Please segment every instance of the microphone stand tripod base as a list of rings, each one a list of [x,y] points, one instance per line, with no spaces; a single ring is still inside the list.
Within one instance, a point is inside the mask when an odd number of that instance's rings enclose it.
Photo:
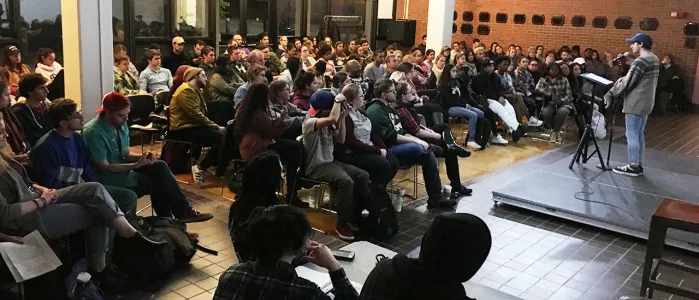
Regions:
[[[608,165],[601,164],[597,164],[596,167],[601,170],[604,171],[610,171],[613,169],[607,164]]]

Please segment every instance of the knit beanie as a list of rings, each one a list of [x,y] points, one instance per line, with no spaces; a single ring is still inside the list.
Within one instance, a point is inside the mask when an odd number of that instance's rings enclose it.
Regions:
[[[196,67],[194,67],[187,69],[184,74],[184,81],[187,82],[189,81],[196,76],[201,72],[203,72],[204,71],[200,68]]]

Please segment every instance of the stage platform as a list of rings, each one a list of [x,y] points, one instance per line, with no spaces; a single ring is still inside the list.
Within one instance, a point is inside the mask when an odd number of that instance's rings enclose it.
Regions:
[[[598,169],[596,156],[585,164],[574,164],[573,169],[567,169],[576,147],[570,146],[560,152],[554,152],[538,157],[536,167],[527,166],[529,172],[522,172],[521,178],[493,191],[493,200],[499,202],[582,223],[641,238],[647,239],[651,217],[661,200],[669,198],[699,203],[699,158],[669,153],[647,148],[644,166],[644,176],[633,178]],[[699,235],[670,229],[666,243],[690,251],[699,252]],[[612,143],[611,166],[623,165],[627,160],[626,144]],[[600,142],[605,160],[608,142]]]

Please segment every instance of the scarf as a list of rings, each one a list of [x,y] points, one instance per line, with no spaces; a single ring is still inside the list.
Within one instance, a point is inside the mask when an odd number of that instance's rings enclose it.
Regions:
[[[432,68],[432,71],[436,77],[436,85],[439,86],[440,77],[441,77],[443,69],[438,69],[435,63]]]

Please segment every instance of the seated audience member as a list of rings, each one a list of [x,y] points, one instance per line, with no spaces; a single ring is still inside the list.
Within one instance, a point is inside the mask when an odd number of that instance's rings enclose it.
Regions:
[[[136,77],[140,76],[140,72],[141,72],[147,68],[149,64],[147,56],[147,53],[151,50],[155,50],[159,52],[161,51],[161,50],[160,46],[156,43],[152,43],[146,48],[145,49],[145,53],[141,60],[135,64],[135,67],[137,72],[131,74],[135,77]],[[126,55],[126,49],[124,46],[124,51],[119,50],[117,53],[116,49],[116,45],[115,47],[115,51],[114,55],[115,57],[121,55],[121,54]]]
[[[121,56],[128,56],[126,47],[122,44],[116,44],[113,48],[113,57],[115,58]],[[138,78],[139,76],[139,70],[133,63],[129,62],[129,67],[128,71],[133,77]],[[147,66],[147,60],[148,59],[144,58],[145,62],[146,62],[141,70],[145,69]],[[160,50],[157,46],[152,48],[154,49]],[[114,68],[115,72],[117,69],[117,65]],[[37,58],[39,58],[39,53],[37,53]],[[56,55],[53,55],[54,60]],[[36,69],[38,70],[38,64]],[[52,81],[52,77],[49,81]],[[58,72],[56,70],[56,75]],[[40,73],[39,71],[35,72]]]
[[[377,50],[373,56],[373,62],[366,65],[363,72],[365,77],[375,82],[379,79],[383,78],[386,71],[383,65],[386,56],[385,52],[381,50]]]
[[[490,59],[486,54],[485,49],[481,47],[474,49],[474,53],[476,57],[475,65],[478,73],[482,72],[483,68],[483,62],[489,61]]]
[[[477,60],[475,53],[471,51],[465,54],[465,61],[462,67],[466,69],[466,74],[470,77],[472,78],[478,75],[478,71],[476,64]]]
[[[210,214],[202,213],[192,208],[180,189],[174,176],[166,164],[162,161],[157,161],[152,153],[146,153],[141,156],[132,155],[129,150],[130,142],[128,127],[126,123],[130,109],[129,99],[120,94],[113,92],[104,96],[102,107],[98,111],[99,115],[84,125],[83,136],[88,147],[97,179],[102,184],[129,189],[135,192],[139,197],[150,195],[153,208],[158,216],[165,217],[173,217],[186,223],[207,221],[214,217]]]
[[[372,131],[378,132],[390,152],[398,158],[401,166],[407,166],[418,163],[422,166],[423,177],[428,195],[428,208],[442,208],[451,209],[456,205],[456,201],[449,199],[445,199],[442,193],[442,186],[436,158],[430,145],[421,139],[410,134],[402,127],[400,118],[390,105],[396,101],[397,95],[393,82],[389,79],[381,79],[375,83],[374,91],[376,98],[367,104],[367,114],[372,124]]]
[[[471,153],[457,144],[451,130],[450,126],[444,123],[436,124],[431,128],[427,128],[420,125],[418,120],[416,111],[412,107],[411,100],[411,96],[408,92],[408,86],[404,83],[398,83],[396,86],[396,100],[391,106],[397,114],[402,127],[409,135],[417,137],[435,147],[435,156],[445,157],[447,176],[451,183],[453,193],[466,196],[470,196],[472,191],[461,184],[458,162],[458,157],[469,157]]]
[[[35,73],[39,73],[47,79],[47,84],[51,84],[59,72],[63,70],[63,66],[59,63],[55,61],[56,56],[54,50],[47,48],[40,48],[36,54],[36,66]],[[129,67],[133,66],[131,63]]]
[[[328,300],[333,299],[314,283],[297,275],[292,262],[298,255],[303,255],[302,259],[328,270],[332,282],[334,299],[339,300],[358,300],[357,292],[348,279],[344,271],[327,246],[312,241],[313,230],[305,215],[292,207],[284,205],[276,205],[269,207],[259,207],[253,210],[248,220],[239,231],[234,243],[236,249],[243,248],[250,254],[251,260],[230,266],[220,277],[219,282],[213,297],[214,300],[255,299],[317,299]]]
[[[284,120],[289,111],[282,108],[279,118],[272,120],[269,111],[269,88],[263,83],[256,83],[251,86],[240,106],[235,120],[234,139],[238,143],[241,156],[243,160],[250,161],[257,155],[267,150],[272,150],[280,155],[282,163],[287,166],[287,188],[286,203],[306,208],[308,204],[294,196],[299,183],[297,173],[303,162],[303,146],[294,139],[282,139],[281,135],[287,128]]]
[[[128,69],[129,67],[130,61],[129,57],[123,56],[119,56],[114,59],[114,63],[117,68],[114,71],[114,91],[126,95],[147,94],[147,92],[140,89],[140,85],[137,78],[132,76]]]
[[[348,60],[348,54],[345,48],[345,44],[341,41],[337,41],[335,45],[335,57],[334,61],[339,70],[342,66],[343,68],[345,64]]]
[[[279,36],[279,41],[276,52],[275,52],[278,57],[280,58],[285,56],[289,43],[288,42],[288,38],[285,36],[281,36],[280,38]]]
[[[539,70],[539,65],[541,64],[545,64],[541,61],[537,60],[533,60],[529,61],[528,69],[529,73],[533,76],[534,82],[538,83],[538,80],[541,78],[542,74]]]
[[[314,66],[315,66],[316,62],[316,61],[312,56],[308,47],[309,46],[303,46],[301,49],[300,56],[301,62],[304,70],[308,70]]]
[[[294,57],[298,58],[300,50],[295,47],[295,45],[290,43],[286,47],[286,51],[283,56],[280,57],[280,62],[283,64],[287,64],[289,58]]]
[[[83,129],[83,118],[82,111],[78,110],[75,101],[68,99],[57,99],[52,102],[47,115],[52,124],[52,130],[40,139],[30,153],[32,170],[37,183],[51,189],[59,189],[86,182],[98,182],[91,168],[90,154],[83,139],[78,132]],[[105,188],[123,212],[135,214],[138,197],[135,192],[127,189],[104,185]]]
[[[228,51],[231,62],[231,66],[233,70],[235,77],[234,75],[235,82],[240,83],[244,83],[246,78],[247,70],[247,66],[245,61],[242,56],[244,52],[237,46],[231,46]]]
[[[483,69],[475,79],[472,84],[473,89],[477,94],[487,98],[488,108],[501,118],[512,134],[513,141],[518,141],[524,134],[524,129],[517,119],[515,111],[511,104],[505,99],[504,94],[505,90],[499,75],[495,74],[495,66],[492,60],[482,61]],[[503,145],[508,143],[499,133],[492,138],[491,143]]]
[[[159,51],[153,50],[149,50],[146,54],[149,64],[147,68],[141,72],[139,77],[140,85],[140,89],[149,93],[156,93],[160,91],[169,91],[173,83],[173,79],[171,71],[169,69],[161,67],[161,56]],[[175,73],[180,66],[180,65],[175,68]]]
[[[196,40],[195,44],[192,50],[187,53],[187,57],[189,60],[188,65],[193,66],[199,66],[204,63],[205,57],[203,50],[203,49],[207,47],[206,43],[204,41],[200,40]]]
[[[363,75],[362,68],[360,62],[356,60],[349,60],[345,66],[345,70],[349,75],[351,83],[357,84],[361,86],[364,92],[365,99],[368,97],[373,97],[373,90],[374,82],[367,77]]]
[[[436,56],[436,52],[432,49],[428,49],[425,53],[425,58],[424,62],[425,66],[423,69],[423,73],[427,75],[428,79],[430,77]]]
[[[546,125],[552,128],[550,138],[551,142],[561,142],[563,138],[559,131],[568,115],[574,110],[573,101],[574,99],[572,94],[570,85],[566,77],[562,76],[559,64],[550,64],[546,70],[546,76],[541,78],[536,87],[536,91],[544,95],[547,100],[542,112]]]
[[[539,60],[537,56],[537,48],[534,46],[532,46],[528,48],[527,56],[525,56],[529,59],[530,63],[532,61],[539,61]]]
[[[372,125],[363,108],[365,103],[362,88],[358,85],[352,84],[343,87],[341,94],[350,104],[351,108],[345,119],[345,142],[341,144],[337,144],[334,155],[338,161],[350,164],[363,170],[369,174],[371,181],[386,186],[395,176],[399,167],[398,159],[391,153],[387,151],[386,146],[377,132],[372,130]]]
[[[535,86],[537,82],[529,70],[530,66],[529,58],[522,56],[518,60],[517,67],[514,72],[514,76],[513,80],[515,91],[522,96],[523,99],[528,108],[529,113],[532,117],[538,115],[538,109],[536,104],[536,98],[534,94],[535,90]]]
[[[458,73],[456,66],[447,63],[440,79],[439,90],[441,102],[440,104],[443,110],[450,117],[464,118],[468,120],[468,129],[467,146],[478,151],[482,147],[476,141],[476,136],[478,131],[483,129],[477,127],[480,118],[482,124],[485,114],[477,108],[470,106],[464,98],[469,97],[467,90],[461,90],[457,80]],[[463,55],[457,55],[457,58],[463,59]],[[400,93],[397,97],[402,100],[403,98]]]
[[[515,89],[512,78],[508,72],[510,61],[508,57],[502,56],[495,61],[496,69],[495,74],[499,77],[502,83],[501,87],[505,89],[500,93],[508,100],[515,110],[517,119],[520,123],[522,119],[526,119],[528,126],[536,127],[540,126],[544,123],[538,120],[534,115],[530,115],[529,110],[523,99],[522,95],[518,94]],[[534,106],[533,102],[530,106]]]
[[[232,39],[232,42],[229,42],[229,45],[234,45],[238,46],[241,51],[241,55],[243,59],[247,59],[251,52],[245,45],[246,45],[241,35],[234,35]]]
[[[492,42],[489,49],[486,53],[486,56],[492,60],[494,60],[497,58],[496,49],[499,45],[497,42]]]
[[[202,69],[193,67],[187,70],[184,75],[184,82],[177,90],[173,96],[169,108],[169,130],[167,134],[167,138],[181,141],[191,142],[193,144],[192,155],[195,159],[199,158],[201,151],[201,147],[211,147],[201,162],[197,165],[192,166],[192,173],[195,181],[200,184],[204,184],[206,171],[210,167],[214,165],[218,158],[218,152],[225,128],[217,124],[207,117],[208,112],[206,103],[201,90],[206,87],[207,76]]]
[[[5,82],[0,80],[0,112],[3,117],[3,121],[5,125],[5,130],[7,142],[7,146],[0,150],[8,156],[20,163],[25,164],[29,163],[29,158],[28,154],[29,150],[29,145],[25,135],[24,134],[21,123],[11,110],[10,105],[10,86]]]
[[[572,45],[570,56],[571,54],[571,58],[574,59],[580,57],[580,50],[581,50],[579,45],[574,45],[573,47]]]
[[[306,111],[310,110],[310,99],[313,94],[320,88],[318,81],[316,77],[313,73],[301,70],[300,70],[297,76],[294,81],[294,85],[293,104],[297,106],[300,110]]]
[[[445,58],[445,65],[449,63],[451,63],[451,48],[448,47],[450,46],[444,46],[438,56],[441,56]]]
[[[545,51],[545,47],[542,45],[537,45],[536,48],[536,57],[539,61],[540,63],[544,63],[545,61],[546,56]]]
[[[235,105],[237,109],[244,98],[249,88],[252,84],[259,83],[266,83],[266,70],[264,66],[258,65],[251,65],[248,69],[245,78],[246,82],[237,89],[234,96]],[[250,57],[255,56],[254,50]]]
[[[208,75],[206,76],[210,76],[215,68],[216,68],[217,64],[215,64],[216,56],[215,50],[211,47],[209,46],[205,46],[201,51],[202,59],[202,63],[198,66]]]
[[[268,46],[262,44],[258,44],[255,50],[261,52],[264,60],[263,64],[266,68],[269,73],[273,76],[278,76],[283,68],[283,65],[276,56],[270,49]]]
[[[269,109],[269,114],[272,120],[273,121],[281,118],[286,128],[280,138],[293,140],[302,134],[301,129],[301,125],[307,113],[294,105],[290,101],[290,88],[282,83],[286,83],[280,80],[275,80],[270,84]],[[285,109],[288,113],[282,117],[282,113]]]
[[[382,77],[383,78],[390,78],[391,74],[396,71],[396,69],[399,63],[401,63],[401,62],[400,58],[399,58],[394,55],[390,56],[385,59],[385,72]]]
[[[187,65],[183,65],[178,68],[173,79],[173,83],[170,89],[170,98],[167,104],[163,103],[161,104],[169,105],[169,102],[171,102],[172,97],[177,89],[184,83],[184,74],[191,66]]]
[[[211,92],[211,101],[224,100],[234,103],[235,95],[236,91],[242,84],[235,81],[234,78],[235,75],[230,60],[229,56],[221,55],[216,60],[215,68],[209,73],[210,79],[208,82],[208,88]]]
[[[589,57],[586,57],[586,72],[592,73],[603,77],[607,77],[606,69],[603,62],[601,61],[600,56],[598,51],[594,49],[590,51]]]
[[[45,120],[45,116],[48,109],[48,102],[46,98],[48,93],[47,80],[40,74],[33,73],[25,76],[20,80],[18,90],[20,96],[26,99],[12,106],[12,111],[20,123],[24,134],[31,149],[39,139],[49,130]]]
[[[384,260],[378,263],[368,276],[361,291],[360,299],[405,300],[446,299],[469,299],[462,283],[471,279],[483,265],[490,251],[492,243],[492,238],[488,227],[484,221],[473,215],[465,213],[441,215],[436,217],[423,236],[420,251],[418,258],[409,258],[403,254],[398,254],[392,258]]]
[[[280,74],[279,79],[287,84],[289,88],[293,88],[294,79],[298,73],[301,68],[301,62],[299,58],[295,57],[289,57],[286,63],[286,69]]]
[[[439,104],[432,102],[428,95],[432,95],[433,98],[436,98],[437,90],[433,90],[423,91],[421,97],[416,90],[414,83],[418,73],[415,69],[413,64],[405,62],[399,65],[396,72],[389,78],[396,83],[406,83],[409,88],[409,92],[412,96],[412,101],[415,110],[425,118],[425,124],[429,127],[433,126],[436,124],[444,123],[442,108]]]
[[[674,58],[671,54],[667,54],[662,58],[661,63],[656,95],[656,106],[661,113],[665,113],[669,100],[674,100],[675,97],[680,95],[684,89],[684,76],[680,67],[674,63]],[[679,108],[679,101],[670,101]],[[669,99],[671,95],[673,99]]]
[[[349,74],[345,72],[338,72],[333,76],[330,91],[333,95],[334,96],[336,96],[341,93],[342,89],[347,85],[351,83],[351,79],[349,78]]]
[[[318,84],[319,89],[325,89],[332,85],[329,76],[326,77],[327,69],[327,63],[328,62],[320,60],[322,61],[318,61],[314,67],[308,70],[308,72],[313,72],[314,75]]]
[[[172,50],[170,54],[163,57],[162,65],[165,69],[169,70],[170,74],[175,73],[178,67],[184,65],[191,65],[192,61],[189,56],[184,51],[185,40],[181,37],[177,36],[172,39]]]
[[[329,45],[323,45],[319,47],[319,50],[316,57],[316,63],[320,61],[322,61],[326,62],[326,70],[325,74],[327,74],[331,76],[335,74],[335,70],[334,63],[332,60],[333,52],[333,48]]]
[[[563,48],[559,51],[560,60],[556,61],[556,63],[561,64],[568,64],[572,63],[574,58],[572,55],[570,50]]]
[[[16,94],[21,78],[30,73],[30,67],[22,63],[22,55],[20,50],[15,45],[9,45],[3,48],[3,59],[0,63],[0,79],[10,84],[12,94]]]
[[[149,240],[128,223],[124,215],[100,183],[82,183],[57,190],[44,187],[31,181],[26,170],[21,164],[0,152],[0,208],[4,212],[0,217],[0,231],[7,235],[19,238],[37,230],[48,240],[55,240],[84,230],[88,269],[94,281],[98,282],[101,288],[108,292],[121,292],[128,287],[121,278],[116,278],[111,268],[107,268],[107,249],[111,242],[111,237],[115,234],[123,238],[134,247],[141,245],[156,247],[165,242]],[[7,146],[4,122],[0,122],[0,148]]]
[[[237,239],[239,233],[243,226],[251,215],[252,211],[259,207],[265,208],[280,204],[282,204],[277,194],[284,179],[282,178],[283,169],[278,154],[273,151],[264,151],[256,156],[248,162],[243,173],[241,192],[237,195],[236,199],[230,207],[228,219],[229,234],[234,245],[236,255],[240,263],[244,263],[254,259],[249,250],[244,247],[247,245],[241,245]]]
[[[334,160],[334,143],[343,144],[345,139],[345,118],[349,112],[345,98],[340,96],[335,99],[329,91],[319,90],[311,98],[311,107],[306,118],[302,124],[303,140],[306,158],[306,176],[310,179],[329,183],[331,190],[331,201],[338,218],[336,229],[337,235],[344,240],[354,240],[354,232],[358,230],[357,226],[361,213],[362,202],[369,197],[368,186],[370,182],[369,174],[365,171],[354,166]]]
[[[442,72],[447,62],[445,57],[440,55],[441,56],[436,57],[435,60],[434,66],[432,67],[431,74],[428,80],[427,88],[430,89],[436,89],[439,84],[439,78],[441,78]]]

